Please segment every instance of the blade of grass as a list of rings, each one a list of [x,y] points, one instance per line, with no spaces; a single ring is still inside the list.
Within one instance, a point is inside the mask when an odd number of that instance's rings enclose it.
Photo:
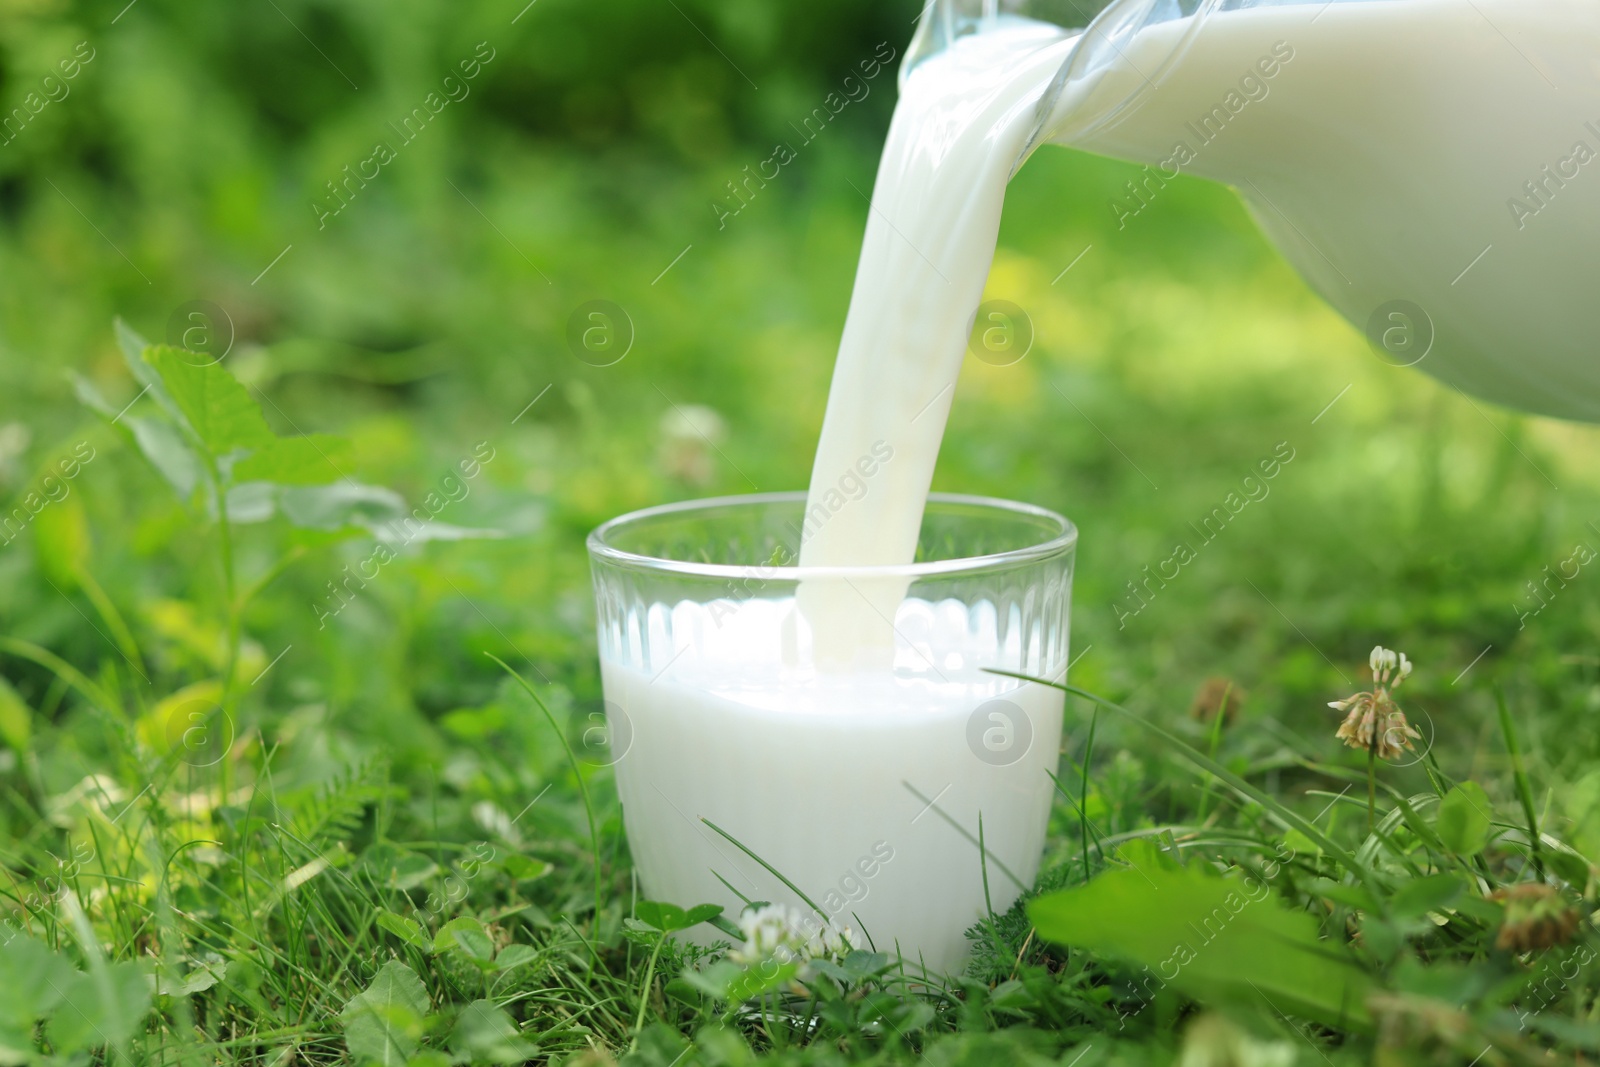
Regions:
[[[516,671],[492,653],[484,653],[510,675],[531,697],[547,719],[560,740],[576,780],[585,811],[591,838],[594,863],[594,912],[592,926],[594,944],[599,943],[599,927],[601,915],[601,851],[599,837],[588,789],[578,761],[565,733],[557,722],[553,714],[534,688]]]
[[[1271,817],[1285,827],[1298,830],[1375,891],[1381,888],[1374,872],[1343,847],[1329,837],[1308,820],[1289,809],[1266,793],[1215,762],[1173,734],[1128,709],[1097,695],[1073,686],[1008,671],[991,670],[992,673],[1052,687],[1082,698],[1118,714],[1135,723],[1174,749],[1177,753],[1200,769],[1214,775],[1236,792],[1260,805]]]
[[[1497,686],[1495,690],[1499,722],[1511,762],[1517,794],[1526,819],[1532,860],[1536,873],[1541,880],[1544,876],[1544,868],[1537,817],[1530,781],[1527,775],[1509,708],[1503,690]]]
[[[735,887],[717,871],[713,870],[710,872],[731,892],[736,896],[747,906],[752,903],[752,900]]]
[[[998,959],[1004,956],[1004,948],[999,934],[997,921],[992,905],[987,867],[987,852],[985,843],[982,814],[980,810],[978,820],[978,833],[980,856],[980,866],[985,903],[987,927]]]
[[[1087,816],[1077,800],[1065,789],[1057,775],[1047,770],[1046,772],[1063,798],[1070,804],[1080,820],[1081,825],[1087,830],[1089,823]],[[1085,881],[1089,880],[1089,871],[1087,857],[1087,838],[1083,842],[1083,868]],[[1096,850],[1103,863],[1104,857],[1103,842],[1096,830],[1095,837],[1095,844]]]
[[[1227,683],[1215,714],[1208,743],[1208,756],[1215,760],[1220,747],[1223,725],[1232,688],[1232,681]],[[1208,778],[1204,784],[1196,821],[1200,823],[1205,822],[1213,787],[1214,779]]]
[[[936,805],[935,800],[924,795],[907,781],[902,780],[902,785],[906,788],[974,847],[979,847],[979,841],[967,829]],[[1031,887],[1023,883],[1000,859],[994,859],[995,866],[1003,873],[1025,894]]]
[[[1089,786],[1089,775],[1099,710],[1097,706],[1091,711],[1091,719],[1081,769],[1079,813],[1080,819],[1080,839],[1084,877],[1087,882],[1089,876],[1088,843],[1089,829],[1087,811],[1087,794]]]
[[[764,859],[726,831],[707,818],[701,817],[702,822],[758,863],[794,893],[818,914],[826,919],[828,914],[784,875]]]
[[[120,719],[124,716],[123,708],[97,684],[64,660],[40,646],[16,638],[0,636],[0,650],[31,661],[51,671],[56,677],[107,713]]]

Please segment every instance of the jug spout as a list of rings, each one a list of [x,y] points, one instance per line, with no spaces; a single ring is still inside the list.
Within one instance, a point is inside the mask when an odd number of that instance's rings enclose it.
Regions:
[[[1113,0],[1111,4],[1081,3],[1070,0],[932,0],[925,7],[899,73],[901,87],[912,70],[926,58],[944,51],[962,37],[990,30],[1017,18],[1059,26],[1067,37],[1076,34],[1078,39],[1038,101],[1033,127],[1012,169],[1012,176],[1034,149],[1047,141],[1061,139],[1062,98],[1070,84],[1087,82],[1108,69],[1127,62],[1126,51],[1133,38],[1144,28],[1177,19],[1191,19],[1188,31],[1170,38],[1173,47],[1148,70],[1138,70],[1142,84],[1120,99],[1097,102],[1091,124],[1110,123],[1146,86],[1155,84],[1179,56],[1210,13],[1224,8],[1261,4],[1261,0]],[[1089,115],[1078,114],[1074,126],[1082,126]]]

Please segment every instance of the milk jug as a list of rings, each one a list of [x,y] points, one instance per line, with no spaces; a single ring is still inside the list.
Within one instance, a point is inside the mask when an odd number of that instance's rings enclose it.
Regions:
[[[1042,143],[1053,142],[1145,165],[1108,211],[1122,223],[1182,173],[1234,186],[1267,236],[1325,300],[1362,331],[1388,362],[1416,367],[1465,392],[1529,412],[1589,421],[1600,419],[1600,302],[1594,298],[1600,263],[1600,4],[1574,0],[1117,0],[1081,31],[1059,31],[1074,42],[1038,102],[1034,127],[1015,165]],[[937,0],[925,11],[900,77],[963,38],[1068,9],[1065,4]]]

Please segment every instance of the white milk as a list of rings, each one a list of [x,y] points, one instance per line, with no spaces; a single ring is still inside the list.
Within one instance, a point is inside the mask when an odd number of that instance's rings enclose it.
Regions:
[[[893,669],[820,675],[783,662],[779,636],[793,600],[755,600],[651,608],[648,668],[634,669],[601,659],[606,698],[627,711],[632,738],[615,767],[631,850],[649,896],[684,904],[720,902],[735,916],[740,902],[718,879],[718,874],[747,898],[804,906],[782,883],[699,820],[707,818],[760,855],[822,908],[827,918],[854,928],[861,948],[869,935],[880,951],[901,951],[938,973],[957,969],[967,953],[963,929],[985,916],[984,869],[977,843],[981,812],[991,904],[999,914],[1037,874],[1061,727],[1062,692],[982,672],[985,664],[1020,661],[1021,627],[1011,626],[1001,639],[992,606],[901,601],[894,619],[899,636]],[[1015,708],[985,706],[998,697]]]
[[[973,319],[994,254],[1006,181],[1033,125],[1036,103],[1070,47],[1058,28],[1009,19],[1005,28],[962,39],[954,48],[919,65],[903,86],[883,151],[812,475],[801,566],[899,565],[912,561],[923,509]],[[886,622],[904,590],[885,585],[864,602],[850,590],[801,588],[800,601],[819,638],[818,664],[871,663],[893,640]],[[873,475],[860,499],[844,500],[838,493],[839,480],[886,441],[894,456]]]

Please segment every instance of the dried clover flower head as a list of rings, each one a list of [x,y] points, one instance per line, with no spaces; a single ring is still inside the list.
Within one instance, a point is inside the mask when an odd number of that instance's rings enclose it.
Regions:
[[[1497,948],[1519,953],[1543,949],[1570,942],[1578,929],[1581,917],[1578,909],[1569,905],[1553,886],[1544,883],[1533,882],[1516,884],[1496,890],[1489,898],[1505,903],[1505,916],[1496,943]]]
[[[1371,752],[1385,760],[1398,758],[1404,750],[1414,750],[1413,740],[1422,737],[1409,723],[1404,713],[1394,701],[1390,691],[1398,688],[1412,671],[1412,662],[1403,654],[1377,645],[1368,657],[1374,680],[1374,690],[1356,694],[1343,700],[1330,702],[1329,707],[1347,713],[1335,735],[1350,747]]]

